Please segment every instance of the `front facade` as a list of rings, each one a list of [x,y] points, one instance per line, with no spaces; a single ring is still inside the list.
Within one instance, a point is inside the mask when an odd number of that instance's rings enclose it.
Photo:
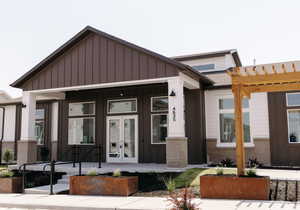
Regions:
[[[39,160],[53,160],[68,161],[73,159],[74,147],[79,154],[82,161],[98,161],[98,152],[100,147],[102,161],[114,163],[165,163],[171,167],[184,167],[188,164],[217,163],[226,158],[235,159],[234,113],[230,79],[225,70],[242,65],[236,50],[230,50],[168,58],[142,48],[92,28],[88,26],[64,45],[11,85],[23,90],[23,98],[13,99],[6,94],[0,92],[0,107],[4,108],[4,113],[0,112],[4,117],[2,150],[9,149],[13,151],[19,164]],[[250,100],[244,99],[243,107],[246,159],[255,159],[266,165],[299,165],[298,131],[300,120],[298,112],[300,105],[297,93],[255,93]],[[288,98],[293,101],[288,105]],[[284,148],[287,152],[280,152]],[[283,137],[288,136],[288,141]]]

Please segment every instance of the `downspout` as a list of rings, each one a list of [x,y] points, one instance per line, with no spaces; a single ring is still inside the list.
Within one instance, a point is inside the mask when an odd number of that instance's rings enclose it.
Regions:
[[[1,133],[2,133],[0,141],[0,165],[2,165],[2,144],[4,137],[4,130],[5,116],[5,107],[0,107],[0,110],[1,108],[3,112],[2,123],[2,129]]]

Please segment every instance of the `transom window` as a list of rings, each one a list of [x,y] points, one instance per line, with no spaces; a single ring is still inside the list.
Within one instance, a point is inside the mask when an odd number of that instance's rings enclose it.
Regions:
[[[44,140],[45,126],[45,110],[43,109],[36,109],[35,122],[35,135],[37,142],[38,145],[43,145],[45,144]]]
[[[199,71],[206,70],[210,70],[215,69],[215,64],[202,64],[204,65],[199,65],[193,66],[194,69]]]
[[[108,100],[108,112],[109,114],[126,113],[132,113],[137,112],[137,99],[124,99],[120,100]]]
[[[236,142],[235,133],[235,129],[234,108],[234,101],[233,97],[227,97],[223,98],[219,98],[219,113],[220,139],[220,143],[223,144],[232,144]],[[243,99],[243,118],[244,136],[244,140],[247,144],[251,142],[250,127],[250,121],[249,104],[249,100],[247,99]]]
[[[300,106],[300,93],[298,92],[296,93],[287,93],[286,95],[287,97],[286,96],[287,100],[287,106]]]
[[[93,102],[82,102],[78,103],[70,103],[69,105],[68,134],[68,141],[69,145],[91,144],[95,144],[95,103]]]
[[[168,96],[163,96],[159,97],[152,97],[151,100],[151,112],[155,112],[151,114],[151,140],[152,144],[165,144],[166,142],[166,138],[168,135]]]

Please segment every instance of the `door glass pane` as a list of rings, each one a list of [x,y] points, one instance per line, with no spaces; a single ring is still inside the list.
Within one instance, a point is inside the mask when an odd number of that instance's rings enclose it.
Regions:
[[[125,119],[124,122],[124,158],[134,158],[135,156],[135,119]]]
[[[288,128],[289,142],[292,143],[300,142],[300,110],[289,110],[288,113]]]
[[[39,120],[35,122],[35,134],[37,142],[37,144],[41,145],[44,144],[44,121]]]
[[[108,112],[111,113],[125,113],[136,112],[137,110],[137,104],[135,99],[127,99],[129,100],[112,101],[108,101]]]
[[[109,157],[116,158],[120,158],[120,120],[116,119],[112,120],[109,120],[109,153]]]

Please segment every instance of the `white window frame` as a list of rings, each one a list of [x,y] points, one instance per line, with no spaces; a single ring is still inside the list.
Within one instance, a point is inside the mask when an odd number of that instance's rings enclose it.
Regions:
[[[151,97],[151,102],[150,107],[151,105],[150,109],[151,107],[151,112],[157,113],[164,112],[168,112],[168,108],[165,110],[156,110],[158,111],[153,110],[153,99],[162,98],[168,98],[169,101],[169,97],[167,96],[153,96],[155,97]]]
[[[95,145],[96,143],[96,102],[94,101],[83,101],[79,102],[69,102],[68,105],[68,137],[68,145],[86,145]],[[94,119],[94,135],[93,133],[95,140],[94,138],[94,143],[84,144],[70,144],[69,141],[69,120],[72,119]],[[94,104],[94,113],[92,114],[88,114],[74,115],[70,115],[69,108],[70,104],[88,104],[86,103]]]
[[[234,98],[232,94],[227,94],[229,95],[220,95],[216,97],[217,109],[218,107],[217,126],[217,147],[227,147],[231,148],[232,147],[236,147],[236,143],[235,142],[229,143],[221,142],[221,138],[220,123],[220,114],[229,113],[233,113],[234,115],[234,108],[232,109],[221,110],[220,108],[220,104],[219,103],[221,99],[233,99],[234,101]],[[242,108],[242,113],[247,112],[249,113],[250,132],[250,142],[244,142],[244,146],[247,147],[254,147],[253,137],[251,121],[251,106],[250,99],[248,99],[249,101],[249,108]]]
[[[69,102],[68,105],[68,117],[71,117],[84,116],[96,115],[96,102],[94,101],[88,101],[86,102]],[[88,114],[74,115],[70,115],[70,104],[94,104],[94,113],[92,114]]]
[[[153,131],[152,133],[153,129],[153,116],[161,115],[165,115],[167,118],[167,136],[168,138],[169,128],[169,118],[168,113],[154,113],[156,114],[151,114],[151,144],[155,145],[166,144],[166,140],[165,142],[157,143],[153,142]]]
[[[288,143],[291,144],[299,144],[300,142],[300,141],[298,142],[290,142],[289,133],[289,128],[290,130],[289,123],[289,112],[292,111],[300,111],[300,109],[287,109],[287,124],[288,128],[287,133]]]
[[[293,95],[297,94],[300,95],[300,92],[294,92],[292,93],[286,93],[286,106],[289,107],[295,107],[300,106],[300,104],[296,105],[289,105],[288,102],[288,95]]]
[[[123,114],[132,113],[137,113],[138,111],[138,103],[137,98],[127,98],[123,99],[117,99],[107,100],[107,114],[121,114],[125,113]],[[119,112],[110,112],[109,109],[109,103],[112,102],[124,101],[128,101],[129,100],[134,100],[136,103],[136,109],[135,111]]]

